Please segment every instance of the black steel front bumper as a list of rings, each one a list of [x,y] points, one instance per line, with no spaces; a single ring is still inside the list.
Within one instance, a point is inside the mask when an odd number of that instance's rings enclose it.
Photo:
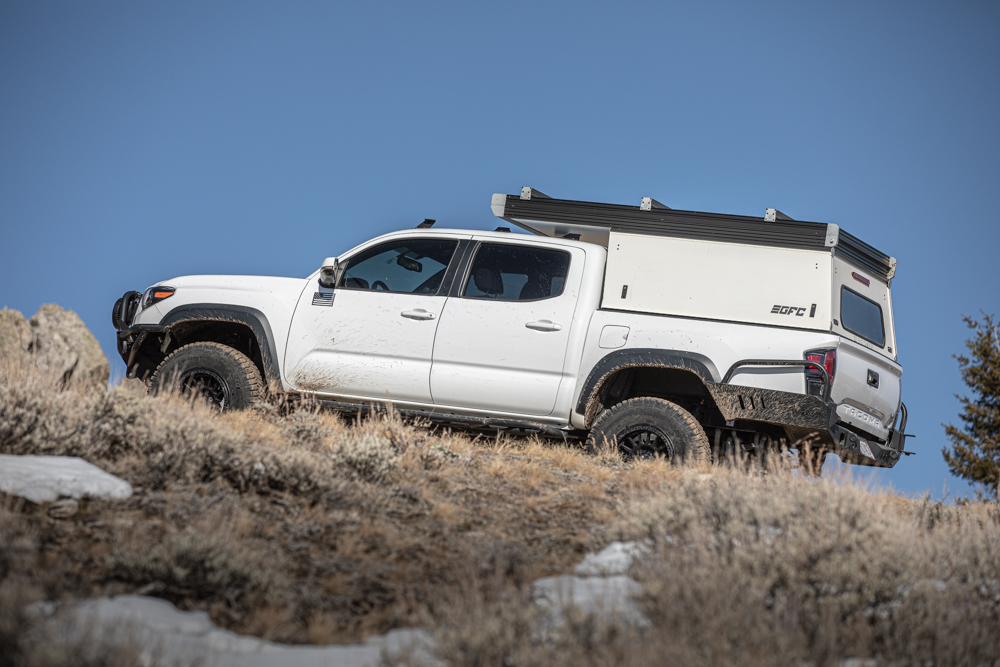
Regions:
[[[843,461],[857,465],[893,467],[902,455],[905,440],[906,410],[902,405],[899,428],[890,430],[887,442],[855,430],[839,422],[836,403],[815,396],[718,383],[705,383],[717,406],[727,422],[752,422],[773,425],[784,429],[792,446],[798,443],[809,443],[814,447],[822,447],[837,454]]]

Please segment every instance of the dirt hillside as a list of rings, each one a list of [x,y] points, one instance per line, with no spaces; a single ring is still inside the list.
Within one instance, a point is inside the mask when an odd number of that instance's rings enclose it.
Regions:
[[[790,469],[679,468],[662,461],[637,463],[585,455],[578,445],[449,433],[390,417],[353,421],[303,405],[269,405],[244,413],[219,415],[198,402],[175,396],[148,397],[131,388],[97,389],[4,357],[0,362],[0,453],[77,455],[128,481],[136,491],[128,501],[86,501],[69,517],[15,497],[0,498],[0,653],[12,664],[43,664],[54,648],[30,639],[27,604],[129,592],[159,596],[185,609],[206,609],[215,623],[239,632],[291,643],[340,643],[397,627],[427,627],[436,631],[439,655],[453,665],[654,664],[754,665],[831,664],[848,657],[875,658],[887,663],[995,664],[1000,655],[1000,512],[995,504],[969,503],[953,506],[861,488],[849,480],[811,480]],[[545,629],[528,584],[539,577],[568,572],[584,555],[618,539],[639,541],[647,551],[631,575],[643,586],[638,602],[648,623],[571,614],[565,627]]]

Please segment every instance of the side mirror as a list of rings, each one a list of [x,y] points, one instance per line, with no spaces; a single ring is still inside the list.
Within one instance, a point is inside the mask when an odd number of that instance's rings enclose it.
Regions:
[[[319,276],[319,285],[326,288],[335,288],[340,270],[339,260],[335,257],[331,257],[324,260]]]

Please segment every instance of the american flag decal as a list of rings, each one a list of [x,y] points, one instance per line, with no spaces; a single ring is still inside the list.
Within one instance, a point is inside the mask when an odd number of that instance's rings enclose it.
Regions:
[[[315,292],[312,301],[312,306],[324,306],[331,307],[333,303],[334,292]]]

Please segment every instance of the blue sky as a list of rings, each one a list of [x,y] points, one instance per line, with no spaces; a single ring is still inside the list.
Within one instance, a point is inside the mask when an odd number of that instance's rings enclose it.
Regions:
[[[121,292],[185,273],[236,273],[305,276],[324,259],[378,234],[436,217],[438,225],[493,229],[489,196],[530,185],[552,196],[631,204],[648,195],[676,208],[756,215],[773,206],[797,219],[836,223],[899,260],[893,294],[904,391],[917,454],[875,478],[906,492],[964,493],[965,484],[949,476],[939,451],[945,440],[941,422],[957,422],[956,392],[965,391],[953,357],[968,336],[960,315],[1000,311],[1000,123],[1000,5],[993,3],[852,2],[520,3],[37,2],[0,0],[0,303],[30,315],[48,301],[80,313],[120,372],[109,313]]]

